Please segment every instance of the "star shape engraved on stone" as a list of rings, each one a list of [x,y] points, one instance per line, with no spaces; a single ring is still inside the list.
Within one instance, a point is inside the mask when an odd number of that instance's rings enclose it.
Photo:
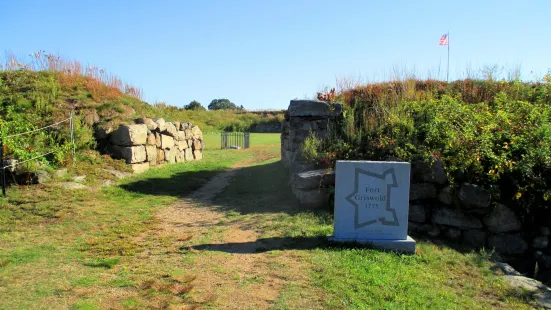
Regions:
[[[391,188],[398,186],[395,175],[394,168],[389,169],[380,174],[375,173],[358,168],[356,168],[355,171],[354,190],[351,194],[346,197],[346,200],[352,204],[355,208],[354,219],[354,228],[356,229],[377,223],[378,220],[382,225],[389,226],[399,226],[399,222],[396,213],[395,209],[390,207],[391,197]],[[389,175],[392,177],[392,183],[387,184],[386,191],[386,206],[385,210],[391,213],[394,219],[390,221],[385,218],[386,217],[381,217],[377,219],[374,219],[360,223],[359,220],[359,211],[360,207],[357,202],[357,201],[352,198],[358,194],[359,194],[358,188],[359,184],[359,179],[360,175],[364,175],[370,177],[382,180],[386,180],[386,176]]]

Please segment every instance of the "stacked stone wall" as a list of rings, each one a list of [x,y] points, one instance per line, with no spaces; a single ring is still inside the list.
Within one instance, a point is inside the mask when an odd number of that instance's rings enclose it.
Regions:
[[[195,126],[188,122],[167,122],[162,118],[156,119],[144,118],[136,119],[134,124],[122,125],[115,129],[105,129],[101,128],[96,131],[96,138],[101,148],[114,158],[124,159],[131,166],[134,171],[140,172],[148,169],[149,167],[161,165],[202,159],[204,146],[203,135],[199,127]]]

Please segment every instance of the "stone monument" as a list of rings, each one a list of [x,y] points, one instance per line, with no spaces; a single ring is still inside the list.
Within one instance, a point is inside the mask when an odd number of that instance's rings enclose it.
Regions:
[[[334,211],[334,235],[330,240],[337,242],[354,242],[368,244],[376,248],[408,253],[415,253],[416,241],[407,235],[408,227],[409,194],[410,184],[410,164],[406,162],[347,161],[336,161],[336,183]]]

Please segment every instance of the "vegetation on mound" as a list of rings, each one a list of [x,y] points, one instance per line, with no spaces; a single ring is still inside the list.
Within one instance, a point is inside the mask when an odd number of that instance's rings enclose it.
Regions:
[[[526,212],[546,210],[551,204],[551,77],[548,73],[541,82],[529,83],[519,81],[467,80],[449,83],[434,81],[420,81],[410,80],[368,85],[342,91],[334,95],[333,100],[345,102],[343,117],[330,130],[329,136],[323,141],[318,141],[317,137],[310,137],[303,145],[304,158],[326,165],[333,165],[337,159],[361,159],[376,160],[397,159],[406,161],[438,159],[443,161],[451,183],[462,181],[476,183],[491,190],[495,200],[514,201]]]
[[[22,62],[9,55],[5,65],[0,65],[0,136],[4,143],[4,158],[14,158],[20,160],[30,159],[46,153],[52,153],[38,160],[43,163],[53,165],[66,165],[72,161],[70,129],[68,120],[70,113],[74,111],[75,140],[77,152],[82,154],[95,147],[94,130],[95,126],[115,127],[139,117],[164,117],[167,121],[176,120],[187,120],[199,126],[204,132],[225,130],[230,131],[245,131],[257,124],[263,123],[280,122],[284,116],[277,113],[258,114],[239,111],[206,111],[193,104],[194,109],[179,108],[162,103],[151,105],[141,100],[142,92],[137,88],[124,83],[119,79],[96,67],[85,67],[76,61],[70,61],[41,52],[30,55],[30,61]],[[58,122],[62,123],[35,134],[12,137],[8,136],[41,128]]]

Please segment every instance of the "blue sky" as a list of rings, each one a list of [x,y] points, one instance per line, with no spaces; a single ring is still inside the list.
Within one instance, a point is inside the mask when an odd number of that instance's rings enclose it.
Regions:
[[[226,98],[249,109],[286,108],[290,99],[310,97],[323,88],[335,86],[337,78],[347,77],[355,80],[372,81],[388,79],[395,70],[410,72],[424,79],[430,71],[431,77],[445,79],[447,48],[438,45],[440,36],[450,30],[450,79],[462,78],[469,67],[475,72],[482,68],[495,65],[509,69],[520,66],[523,79],[530,80],[542,77],[551,66],[551,20],[551,1],[532,1],[312,1],[308,0],[254,1],[52,1],[0,0],[0,51],[8,50],[20,56],[41,50],[100,67],[143,89],[146,101],[153,103],[159,100],[178,107],[198,99],[205,107],[214,98]]]

